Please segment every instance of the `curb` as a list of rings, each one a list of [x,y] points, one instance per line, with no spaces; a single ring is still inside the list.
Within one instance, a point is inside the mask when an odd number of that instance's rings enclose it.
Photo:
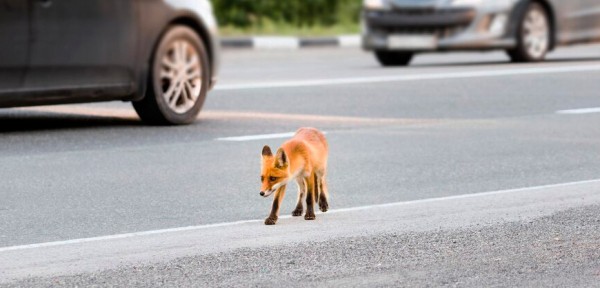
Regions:
[[[225,37],[221,38],[221,45],[223,48],[238,49],[257,49],[261,50],[278,49],[290,49],[328,47],[351,48],[360,47],[361,43],[359,35],[339,35],[341,36],[327,37],[307,37],[303,38],[297,37],[275,36],[236,37]]]

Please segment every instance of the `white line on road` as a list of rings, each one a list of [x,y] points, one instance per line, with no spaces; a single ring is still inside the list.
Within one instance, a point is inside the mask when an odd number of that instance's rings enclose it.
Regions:
[[[255,135],[239,136],[227,137],[217,138],[214,140],[221,141],[236,141],[234,142],[249,141],[267,139],[271,139],[286,138],[294,136],[296,132],[286,132],[286,133],[264,134]],[[326,131],[322,131],[323,135],[328,133]]]
[[[362,77],[309,80],[288,81],[240,84],[221,85],[217,85],[214,90],[238,90],[255,89],[276,88],[297,87],[322,86],[352,84],[406,81],[435,80],[447,79],[487,77],[520,75],[541,74],[562,73],[600,71],[600,65],[586,65],[582,66],[543,67],[535,67],[493,70],[470,71],[421,74],[397,75],[384,76]]]
[[[238,142],[245,141],[251,141],[255,140],[270,139],[285,138],[294,136],[295,132],[285,132],[287,133],[265,134],[255,135],[241,136],[227,137],[217,138],[214,140],[221,141],[234,141]]]
[[[555,112],[558,114],[583,114],[596,113],[600,113],[600,107],[595,107],[591,108],[583,108],[577,109],[561,110]]]
[[[259,223],[264,220],[259,219],[247,220],[203,225],[172,228],[111,235],[51,242],[5,247],[0,248],[0,253],[11,251],[41,248],[102,241],[128,238],[168,233],[190,231],[220,227],[232,226],[250,223]],[[371,205],[330,210],[328,213],[337,213],[397,206],[446,201],[451,200],[480,197],[502,194],[517,193],[554,188],[559,188],[587,184],[600,183],[600,179],[589,180],[563,183],[512,189],[458,195],[442,197],[390,203]],[[291,218],[291,215],[280,216],[280,219],[284,219]]]

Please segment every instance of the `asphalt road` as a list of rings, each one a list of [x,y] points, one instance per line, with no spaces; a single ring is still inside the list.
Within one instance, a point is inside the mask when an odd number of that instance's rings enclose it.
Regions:
[[[598,222],[600,202],[596,182],[580,182],[600,178],[600,114],[592,110],[563,110],[600,107],[600,45],[587,45],[557,50],[546,63],[521,65],[510,64],[502,53],[457,53],[419,56],[410,68],[380,68],[370,55],[353,49],[311,49],[299,51],[226,51],[219,85],[210,95],[198,122],[186,127],[148,127],[141,124],[127,103],[107,103],[0,110],[0,173],[3,179],[0,200],[0,282],[19,286],[76,285],[179,286],[205,283],[216,286],[299,286],[308,281],[329,286],[441,286],[506,286],[506,282],[519,286],[587,286],[600,281]],[[315,223],[286,217],[267,231],[260,220],[268,214],[270,201],[259,196],[259,155],[264,143],[277,147],[284,139],[227,141],[227,137],[246,136],[291,132],[302,126],[314,126],[326,131],[330,146],[330,183],[332,215],[318,215]],[[286,216],[294,208],[295,188],[291,188],[281,211]],[[406,214],[404,205],[372,206],[409,201],[424,206]],[[454,221],[477,211],[489,213],[484,220]],[[473,195],[477,203],[453,203],[455,195]],[[511,197],[489,199],[480,192],[499,191]],[[420,211],[438,211],[436,221],[428,223]],[[186,241],[173,242],[171,251],[159,244],[182,238]],[[441,199],[438,209],[425,199]],[[282,269],[293,258],[294,269]]]

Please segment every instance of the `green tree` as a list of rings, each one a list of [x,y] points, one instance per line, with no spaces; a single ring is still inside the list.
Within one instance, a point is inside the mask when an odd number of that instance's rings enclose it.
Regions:
[[[266,23],[272,23],[290,25],[294,27],[308,27],[319,26],[326,27],[341,24],[356,24],[361,6],[361,0],[213,0],[213,4],[218,21],[223,26],[231,26],[241,28],[256,27],[260,27]]]

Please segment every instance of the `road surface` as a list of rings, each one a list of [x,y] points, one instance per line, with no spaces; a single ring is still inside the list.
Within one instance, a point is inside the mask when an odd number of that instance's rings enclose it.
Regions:
[[[510,64],[502,52],[419,55],[409,68],[380,68],[368,53],[352,49],[309,49],[298,51],[226,51],[219,85],[210,93],[198,123],[183,127],[148,127],[141,124],[128,103],[106,103],[25,108],[0,110],[0,174],[3,180],[0,198],[0,285],[15,286],[257,286],[304,286],[309,283],[331,286],[591,286],[600,281],[600,108],[600,45],[588,45],[559,49],[543,64]],[[265,143],[275,147],[285,140],[277,134],[292,132],[303,126],[314,126],[326,131],[330,146],[329,174],[332,211],[309,221],[285,216],[273,228],[262,225],[272,201],[259,196],[260,151]],[[282,216],[291,214],[296,192],[292,184],[282,207]]]

